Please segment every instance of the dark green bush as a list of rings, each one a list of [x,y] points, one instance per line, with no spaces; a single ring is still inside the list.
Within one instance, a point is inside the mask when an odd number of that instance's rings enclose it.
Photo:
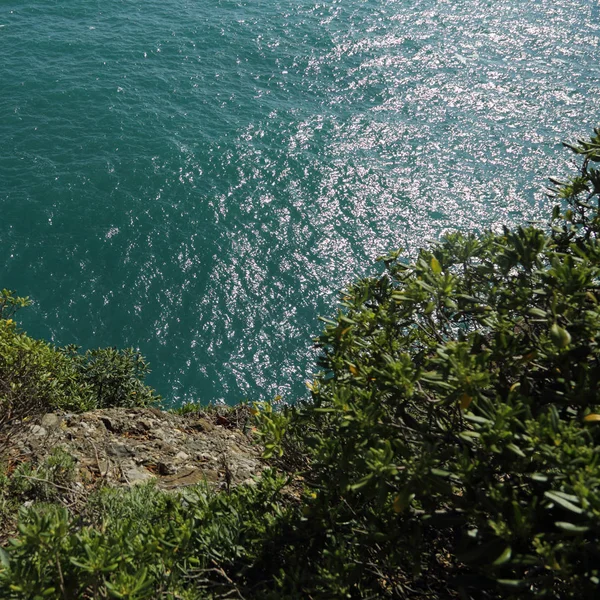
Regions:
[[[101,408],[147,406],[158,403],[160,397],[156,395],[155,391],[144,383],[144,378],[149,372],[149,366],[140,353],[131,348],[123,350],[119,350],[115,348],[105,348],[89,350],[83,354],[77,352],[77,348],[70,346],[63,350],[73,362],[76,368],[80,385],[89,389],[94,407]]]
[[[320,340],[323,370],[311,385],[312,403],[287,411],[287,437],[302,442],[311,464],[306,476],[315,496],[306,509],[312,529],[324,531],[315,559],[330,578],[329,591],[335,595],[407,596],[407,573],[416,581],[437,579],[466,597],[504,597],[595,598],[600,592],[600,473],[598,445],[600,438],[600,212],[600,172],[591,166],[600,161],[600,129],[591,139],[572,148],[585,158],[580,175],[568,182],[555,182],[554,196],[567,202],[568,208],[554,207],[551,232],[531,226],[478,236],[452,233],[408,265],[397,252],[382,258],[386,272],[380,277],[361,280],[346,290],[338,318],[328,321]]]
[[[67,355],[43,341],[34,339],[19,331],[13,319],[0,319],[0,432],[5,432],[24,418],[56,409],[85,410],[94,407],[94,401],[90,388],[80,380],[78,367]]]
[[[159,402],[160,397],[142,381],[149,370],[147,364],[138,352],[132,349],[120,350],[109,348],[90,350],[84,353],[79,352],[77,347],[58,348],[44,341],[33,339],[19,329],[12,318],[16,310],[28,304],[28,299],[13,296],[11,292],[4,290],[0,294],[0,432],[7,432],[12,425],[36,414],[57,410],[83,411],[98,408],[121,406],[145,406]]]
[[[286,519],[279,492],[285,481],[268,471],[255,486],[240,487],[229,494],[217,494],[201,486],[180,494],[165,494],[148,485],[127,490],[103,490],[89,501],[84,512],[76,518],[61,506],[41,504],[20,512],[19,536],[0,556],[0,597],[7,599],[58,598],[124,598],[131,599],[223,597],[241,588],[257,588],[274,587],[271,580],[264,581],[264,576],[279,560],[277,553],[269,553],[270,547],[264,540],[279,539],[279,551],[284,552],[280,532]],[[269,597],[268,590],[260,597]]]

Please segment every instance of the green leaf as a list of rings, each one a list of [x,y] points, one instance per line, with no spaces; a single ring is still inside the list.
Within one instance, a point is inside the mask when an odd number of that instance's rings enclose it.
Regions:
[[[509,587],[522,587],[526,583],[522,580],[508,579],[498,579],[495,581],[501,585]]]
[[[362,488],[368,484],[371,480],[372,478],[372,474],[368,474],[357,482],[348,486],[348,490],[356,491]]]
[[[506,448],[522,458],[526,458],[526,456],[520,448],[513,443],[509,443],[511,444],[507,444]]]
[[[0,564],[4,567],[8,569],[10,566],[10,562],[8,553],[2,548],[0,546]]]
[[[492,422],[491,420],[471,413],[468,413],[463,416],[464,419],[478,424],[491,424]]]
[[[587,532],[590,528],[587,526],[578,526],[574,524],[567,522],[557,521],[559,522],[555,522],[556,527],[568,533],[575,534],[581,534]]]
[[[440,263],[436,257],[434,255],[431,260],[431,267],[433,272],[437,275],[441,273],[442,272],[442,268]]]
[[[494,566],[498,566],[504,564],[510,560],[512,555],[512,549],[510,545],[508,545],[496,560],[492,563]]]
[[[554,344],[559,348],[564,348],[570,344],[571,340],[571,336],[567,330],[554,323],[551,327],[550,332],[550,336]]]
[[[436,468],[432,468],[430,472],[433,475],[444,478],[452,477],[452,473],[448,471]]]
[[[545,496],[550,500],[554,502],[567,510],[568,510],[577,514],[581,514],[584,512],[583,509],[577,506],[565,498],[557,492],[550,491],[546,491]]]

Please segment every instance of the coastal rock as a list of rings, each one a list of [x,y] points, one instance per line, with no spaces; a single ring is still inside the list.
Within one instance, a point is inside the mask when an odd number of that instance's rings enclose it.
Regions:
[[[97,485],[132,486],[154,479],[159,487],[170,490],[205,482],[219,489],[229,488],[260,474],[263,468],[260,449],[243,430],[239,420],[235,423],[220,416],[179,415],[150,408],[125,409],[121,408],[109,408],[78,414],[47,414],[36,420],[25,424],[14,436],[5,454],[8,463],[30,462],[34,465],[43,463],[58,447],[75,459],[75,485],[90,488]]]

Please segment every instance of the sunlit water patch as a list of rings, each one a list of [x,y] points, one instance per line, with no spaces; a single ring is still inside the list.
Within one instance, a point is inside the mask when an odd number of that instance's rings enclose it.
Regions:
[[[282,394],[289,400],[300,396],[315,362],[310,339],[319,332],[318,314],[331,314],[338,290],[354,277],[375,271],[374,258],[399,245],[411,252],[448,229],[477,230],[545,218],[548,203],[542,190],[547,176],[568,171],[561,141],[587,133],[600,116],[600,19],[597,1],[588,0],[517,1],[350,0],[313,3],[298,0],[95,2],[84,0],[76,3],[4,3],[0,10],[0,169],[2,285],[32,296],[37,304],[22,316],[28,331],[61,344],[138,346],[155,368],[150,382],[171,402],[257,399]]]

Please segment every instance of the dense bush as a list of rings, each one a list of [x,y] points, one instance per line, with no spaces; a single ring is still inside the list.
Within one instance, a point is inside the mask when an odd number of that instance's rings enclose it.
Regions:
[[[591,598],[600,594],[600,467],[597,460],[600,437],[600,220],[599,216],[600,172],[591,166],[600,161],[600,129],[591,140],[571,147],[584,158],[580,175],[567,183],[555,182],[554,196],[567,202],[568,208],[554,207],[551,232],[531,226],[477,236],[455,232],[430,249],[421,251],[415,263],[406,265],[397,252],[382,258],[386,272],[380,277],[361,280],[346,290],[338,317],[328,322],[320,340],[323,371],[311,385],[312,403],[288,412],[287,437],[302,443],[311,462],[306,476],[315,496],[306,509],[313,529],[323,530],[323,544],[313,555],[330,578],[329,591],[335,595],[407,595],[407,572],[431,580],[440,577],[463,596]]]
[[[600,129],[591,138],[570,147],[583,158],[580,173],[568,182],[552,182],[556,204],[548,229],[531,226],[480,235],[452,233],[408,263],[398,251],[382,258],[383,275],[358,281],[345,291],[337,318],[328,320],[319,341],[322,370],[309,385],[312,400],[282,409],[268,405],[244,407],[243,420],[252,412],[266,454],[281,471],[300,470],[286,481],[269,469],[259,482],[218,495],[201,487],[171,496],[146,486],[129,491],[102,490],[86,503],[70,510],[56,504],[56,492],[69,478],[69,459],[59,453],[33,473],[23,468],[0,479],[0,507],[20,495],[36,502],[21,512],[18,537],[0,553],[0,597],[13,598],[438,598],[595,598],[600,592],[600,303],[600,172],[592,166],[600,161]],[[1,391],[5,407],[35,391],[44,406],[113,406],[154,398],[141,382],[146,367],[134,353],[103,352],[83,354],[30,340],[6,316],[0,323],[0,353],[8,365],[26,361],[22,370],[5,367],[2,377],[15,379]]]
[[[132,349],[118,350],[112,348],[96,349],[82,353],[74,346],[58,348],[44,341],[35,339],[20,331],[12,317],[18,309],[28,305],[28,299],[14,296],[6,289],[0,292],[0,434],[20,422],[23,418],[58,409],[76,411],[115,406],[144,406],[158,402],[159,398],[152,389],[142,382],[149,369],[143,358]]]
[[[89,499],[84,511],[76,516],[58,504],[38,504],[34,509],[21,509],[18,538],[4,551],[0,550],[0,558],[4,568],[0,573],[0,595],[3,599],[64,598],[105,598],[150,599],[163,597],[191,599],[222,596],[243,587],[272,585],[273,581],[263,581],[265,573],[273,570],[279,558],[265,540],[278,540],[278,552],[284,552],[281,534],[285,521],[279,492],[285,481],[267,472],[258,485],[241,487],[228,494],[217,494],[200,485],[178,495],[161,492],[150,485],[135,487],[129,491],[105,489]]]

